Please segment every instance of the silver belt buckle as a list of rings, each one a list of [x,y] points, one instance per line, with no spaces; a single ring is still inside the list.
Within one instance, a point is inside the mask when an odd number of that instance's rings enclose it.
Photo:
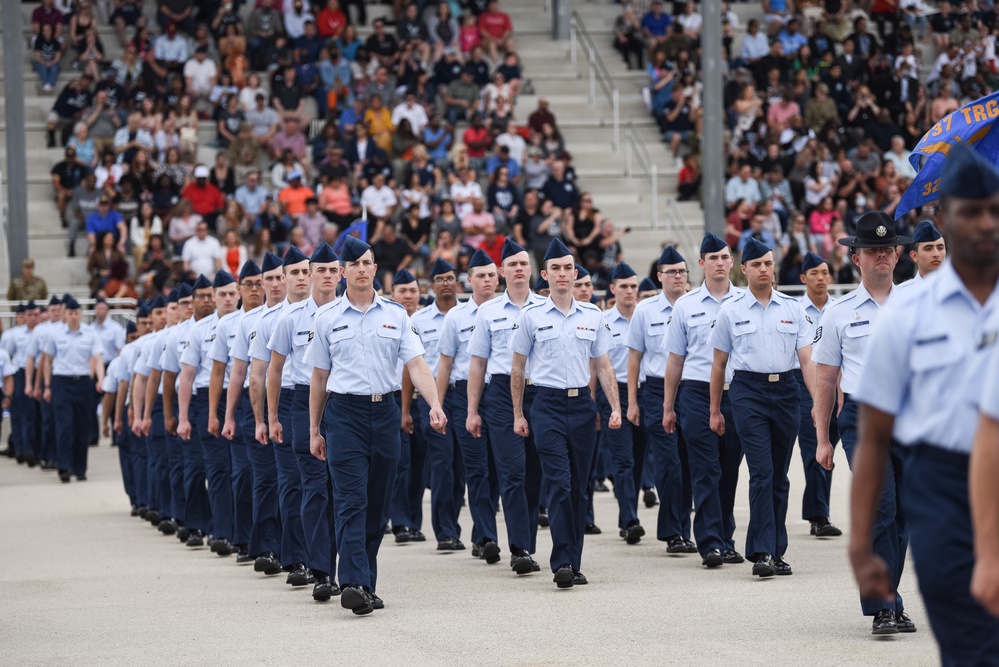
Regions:
[[[569,389],[567,393],[568,398],[569,397],[578,397],[579,393],[579,389],[573,388],[575,389]]]
[[[768,375],[768,382],[771,383],[775,383],[780,381],[780,375],[778,374],[772,374]]]
[[[374,403],[382,402],[383,398],[383,394],[375,394],[371,396],[371,402]]]
[[[531,386],[533,386],[533,381],[529,378],[528,377],[525,381],[526,385]]]

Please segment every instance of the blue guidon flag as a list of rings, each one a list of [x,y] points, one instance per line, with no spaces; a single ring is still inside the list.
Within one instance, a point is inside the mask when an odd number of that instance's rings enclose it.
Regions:
[[[923,136],[910,155],[909,160],[918,173],[902,197],[893,216],[897,219],[911,210],[939,199],[940,172],[950,149],[957,142],[963,142],[972,146],[990,162],[999,165],[999,130],[996,130],[999,119],[999,90],[970,103],[944,117]]]

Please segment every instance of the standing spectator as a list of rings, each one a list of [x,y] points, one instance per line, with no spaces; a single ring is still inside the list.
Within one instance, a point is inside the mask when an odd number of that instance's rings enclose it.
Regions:
[[[82,118],[85,111],[91,106],[92,100],[91,88],[93,81],[91,76],[85,74],[66,85],[57,98],[47,118],[48,147],[52,148],[56,146],[55,132],[60,131],[60,145],[66,145],[69,139],[70,133],[75,123]]]
[[[45,281],[35,274],[35,261],[30,258],[25,258],[22,262],[22,268],[21,275],[12,279],[7,292],[7,301],[24,301],[31,300],[42,301],[48,297],[48,290]]]
[[[183,262],[184,272],[196,275],[204,275],[210,280],[214,278],[214,274],[222,267],[222,248],[217,238],[208,234],[209,228],[206,220],[198,220],[195,229],[195,234],[184,243],[181,255]]]
[[[515,47],[513,41],[513,25],[509,15],[499,10],[499,1],[493,0],[488,5],[487,11],[480,15],[477,22],[483,45],[488,51],[493,62],[500,62],[500,50],[504,53],[514,51]]]
[[[182,197],[191,202],[195,212],[213,226],[217,217],[225,206],[225,200],[220,190],[213,184],[209,182],[210,170],[206,165],[198,165],[194,170],[194,181],[186,186],[181,193]]]

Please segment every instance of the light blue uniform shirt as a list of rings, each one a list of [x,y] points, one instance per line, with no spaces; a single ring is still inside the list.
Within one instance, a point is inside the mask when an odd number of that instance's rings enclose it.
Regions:
[[[169,329],[169,333],[162,337],[163,343],[158,370],[175,373],[179,376],[175,381],[175,390],[179,389],[180,359],[189,342],[190,331],[195,322],[192,317]]]
[[[399,385],[398,362],[407,363],[425,352],[421,342],[413,330],[411,320],[403,307],[376,295],[372,304],[363,313],[352,305],[345,296],[329,304],[327,308],[318,313],[315,320],[315,335],[305,354],[305,365],[331,371],[326,389],[331,392],[360,395],[389,394]]]
[[[674,307],[661,291],[657,297],[647,299],[637,304],[625,337],[624,342],[627,347],[642,354],[639,381],[644,383],[648,377],[663,378],[665,374],[666,363],[668,355],[665,346],[665,337]]]
[[[314,322],[319,306],[311,295],[304,301],[286,306],[277,321],[267,346],[268,350],[283,355],[285,360],[282,372],[282,388],[292,388],[297,385],[309,386],[311,382],[312,368],[305,363],[305,353],[309,344],[314,337]]]
[[[162,371],[161,361],[166,345],[166,339],[177,325],[174,325],[148,335],[148,341],[135,365],[135,372],[148,378],[153,370]],[[157,390],[158,396],[163,394],[163,380],[161,375]]]
[[[573,300],[569,313],[564,315],[548,297],[542,303],[525,308],[521,313],[511,341],[511,351],[528,357],[533,383],[538,386],[559,389],[581,388],[588,385],[591,377],[590,360],[606,355],[611,345],[609,330],[604,322],[601,311],[594,305]]]
[[[103,353],[102,357],[105,363],[109,363],[118,356],[122,347],[125,345],[126,333],[125,329],[119,324],[108,317],[102,325],[95,321],[89,325],[97,334],[102,343],[103,348]]]
[[[33,357],[36,361],[35,368],[38,369],[38,362],[47,340],[52,332],[67,328],[67,326],[62,321],[56,322],[47,321],[37,325],[29,341],[27,351],[27,357]]]
[[[603,320],[609,330],[610,338],[610,347],[608,351],[609,358],[614,368],[617,382],[627,384],[628,364],[630,348],[626,344],[627,336],[629,329],[629,320],[622,315],[616,305],[614,307],[602,313]]]
[[[71,331],[65,326],[60,330],[56,330],[47,336],[42,352],[49,355],[53,358],[52,372],[53,376],[87,376],[91,375],[90,360],[92,356],[100,356],[102,352],[102,346],[96,334],[92,331],[81,326],[77,331]]]
[[[33,332],[28,330],[25,325],[19,325],[5,332],[0,340],[0,345],[8,354],[17,370],[21,370],[26,367],[29,345]]]
[[[742,294],[746,290],[730,285],[728,291],[719,302],[711,294],[706,285],[700,287],[677,299],[674,305],[664,342],[667,354],[674,354],[685,358],[681,380],[690,381],[709,382],[713,361],[714,349],[710,344],[712,326],[722,304]],[[726,373],[726,382],[730,382],[733,372],[730,364]]]
[[[871,296],[862,283],[859,287],[825,309],[822,321],[813,338],[812,358],[814,362],[841,368],[840,387],[845,394],[852,395],[858,391],[870,335],[883,309]],[[890,291],[889,299],[899,294],[897,286]]]
[[[806,294],[798,298],[804,308],[807,317],[806,321],[810,327],[808,334],[809,339],[813,341],[813,354],[814,352],[815,335],[820,325],[823,313],[836,301],[832,296],[829,296],[825,307],[821,310],[813,303],[806,293]],[[800,370],[800,361],[795,357],[793,369]]]
[[[120,355],[112,360],[108,366],[101,386],[102,391],[107,394],[116,394],[118,390],[120,368],[122,364],[122,360]]]
[[[903,445],[930,444],[946,450],[970,454],[977,423],[977,405],[981,396],[983,370],[996,342],[999,305],[999,285],[995,288],[984,306],[980,305],[958,277],[950,262],[946,261],[937,271],[919,284],[901,291],[887,303],[872,333],[855,400],[895,416],[893,437]]]
[[[226,363],[223,385],[223,389],[228,389],[232,363],[232,358],[230,354],[230,350],[236,338],[238,331],[238,324],[246,313],[244,309],[239,309],[220,318],[217,326],[215,339],[207,351],[208,358],[213,362],[217,361]]]
[[[262,305],[246,313],[238,322],[236,336],[230,346],[229,355],[232,360],[239,360],[249,363],[250,359],[250,346],[256,335],[256,324],[260,317],[267,309],[267,305]],[[248,390],[250,373],[248,368],[244,380],[243,388]]]
[[[471,356],[469,349],[469,344],[475,328],[475,318],[480,306],[472,298],[453,307],[445,316],[440,337],[437,343],[438,357],[442,354],[453,358],[449,383],[468,380]]]
[[[286,298],[273,308],[265,310],[256,321],[256,333],[250,343],[249,351],[252,365],[252,359],[258,359],[269,364],[271,353],[267,346],[279,317],[290,304]]]
[[[118,371],[116,381],[124,381],[129,383],[129,387],[131,387],[131,380],[134,373],[134,368],[143,349],[144,342],[149,338],[149,334],[126,344],[122,349],[119,355]],[[130,390],[126,396],[126,404],[130,403]]]
[[[803,306],[797,299],[774,290],[769,303],[765,308],[749,290],[722,305],[717,315],[710,343],[712,347],[730,354],[730,364],[734,371],[746,371],[758,373],[777,373],[792,370],[798,350],[811,345],[811,326],[806,319]]]
[[[511,302],[509,296],[505,293],[486,302],[480,306],[475,318],[473,334],[468,346],[470,355],[488,359],[486,371],[487,380],[493,375],[509,375],[512,369],[513,355],[511,343],[515,325],[522,309]],[[530,292],[524,307],[544,303],[545,298]],[[532,377],[529,359],[527,367],[527,377]]]
[[[437,376],[440,363],[439,341],[443,332],[443,325],[445,317],[435,302],[415,312],[411,318],[413,328],[420,340],[425,350],[424,356],[433,374]]]
[[[207,353],[216,338],[219,319],[217,311],[208,316],[192,324],[189,330],[187,344],[182,353],[180,359],[181,364],[197,368],[193,384],[193,389],[195,393],[203,389],[207,389],[210,383],[213,361],[209,358]]]
[[[5,378],[9,376],[13,376],[18,370],[13,363],[8,352],[4,349],[0,348],[0,377]]]

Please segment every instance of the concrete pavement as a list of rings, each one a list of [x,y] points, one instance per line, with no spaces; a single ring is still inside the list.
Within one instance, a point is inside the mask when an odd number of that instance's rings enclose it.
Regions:
[[[537,557],[543,572],[518,579],[507,567],[506,545],[501,563],[491,567],[463,552],[437,553],[433,542],[396,546],[389,536],[381,548],[378,591],[387,607],[367,617],[355,617],[334,599],[329,603],[313,603],[309,587],[293,590],[279,577],[267,577],[203,549],[191,550],[130,515],[121,485],[116,452],[104,443],[91,451],[89,481],[62,485],[56,476],[0,459],[0,529],[5,565],[0,572],[0,663],[4,665],[171,665],[198,659],[208,664],[537,665],[767,664],[772,665],[933,665],[939,661],[910,567],[901,586],[918,633],[877,639],[870,635],[870,620],[862,618],[845,552],[846,537],[823,541],[808,536],[809,524],[798,519],[803,478],[797,451],[792,466],[789,560],[795,575],[761,580],[751,576],[749,563],[705,572],[697,555],[667,556],[664,544],[647,537],[631,548],[616,536],[616,504],[611,492],[596,495],[596,515],[604,535],[588,537],[582,567],[591,584],[558,592],[547,569],[550,540],[542,529]],[[841,450],[833,486],[833,522],[846,529],[849,473]],[[748,508],[745,467],[737,503],[737,549],[743,550]],[[643,524],[654,533],[655,510],[641,507]],[[466,509],[461,515],[466,541],[471,522]],[[424,513],[429,525],[429,494]]]

